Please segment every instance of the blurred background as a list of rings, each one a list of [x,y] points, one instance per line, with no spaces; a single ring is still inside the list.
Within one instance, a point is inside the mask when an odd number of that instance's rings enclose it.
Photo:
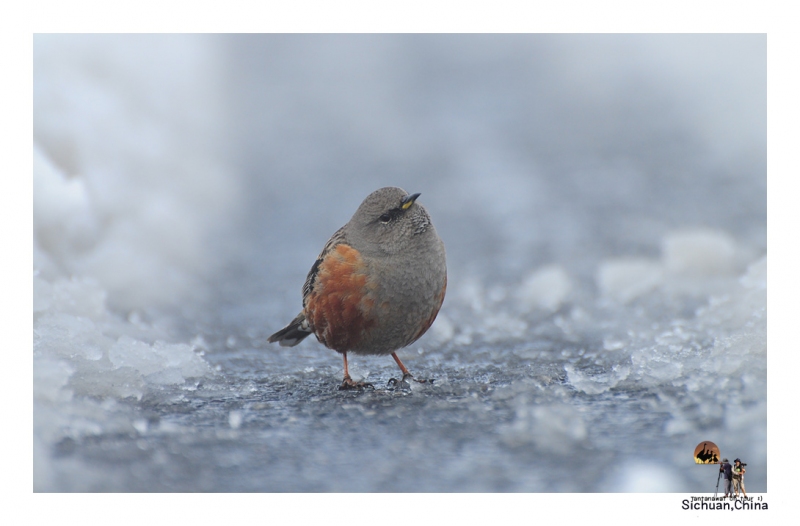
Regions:
[[[701,441],[715,441],[724,456],[748,462],[747,490],[766,492],[766,36],[755,35],[36,35],[34,39],[34,491],[349,491],[714,492],[716,468],[694,465],[693,450]],[[389,185],[420,193],[448,250],[449,293],[432,331],[399,355],[417,376],[437,378],[433,385],[393,391],[384,386],[396,372],[393,361],[372,356],[352,360],[352,373],[377,385],[374,391],[340,393],[341,357],[310,338],[292,350],[266,344],[266,339],[301,309],[300,287],[320,248],[372,190]]]

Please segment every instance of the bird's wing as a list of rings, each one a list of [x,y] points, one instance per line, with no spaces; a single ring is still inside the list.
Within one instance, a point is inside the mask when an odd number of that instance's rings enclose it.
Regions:
[[[302,289],[303,301],[303,307],[305,307],[308,296],[313,291],[320,265],[327,254],[340,244],[346,244],[346,239],[344,231],[345,227],[342,227],[333,234],[320,253],[317,259],[311,268],[308,274]]]

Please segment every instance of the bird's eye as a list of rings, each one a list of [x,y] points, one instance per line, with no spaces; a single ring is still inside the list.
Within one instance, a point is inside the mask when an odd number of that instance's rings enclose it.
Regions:
[[[391,219],[391,215],[388,213],[383,213],[379,218],[382,223],[388,223]]]

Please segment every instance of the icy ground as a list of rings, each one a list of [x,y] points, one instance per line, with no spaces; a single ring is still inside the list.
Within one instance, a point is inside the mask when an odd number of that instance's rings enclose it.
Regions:
[[[345,491],[714,492],[715,468],[693,465],[692,452],[699,442],[713,440],[727,457],[748,462],[747,491],[766,492],[766,41],[762,36],[707,37],[456,36],[38,37],[34,38],[34,490],[39,491]],[[448,249],[449,290],[441,313],[428,335],[399,354],[411,371],[436,383],[392,390],[386,383],[399,372],[390,358],[352,357],[350,373],[375,384],[375,390],[340,392],[341,358],[310,338],[292,350],[266,344],[266,338],[298,313],[302,281],[320,248],[370,191],[390,184],[419,193]]]

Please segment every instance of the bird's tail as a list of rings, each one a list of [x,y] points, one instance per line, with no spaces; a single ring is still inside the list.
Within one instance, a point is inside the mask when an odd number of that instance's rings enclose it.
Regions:
[[[280,346],[288,347],[295,346],[312,333],[312,331],[303,313],[299,313],[287,326],[273,334],[268,339],[269,343],[278,342]]]

